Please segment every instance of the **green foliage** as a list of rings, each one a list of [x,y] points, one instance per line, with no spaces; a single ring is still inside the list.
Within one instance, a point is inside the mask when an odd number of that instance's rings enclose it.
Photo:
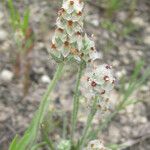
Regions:
[[[24,17],[21,25],[21,29],[25,32],[27,29],[29,25],[29,21],[30,13],[29,9],[26,9],[24,13]]]
[[[28,8],[26,8],[23,15],[23,20],[19,12],[15,7],[13,3],[13,0],[8,0],[8,5],[10,17],[10,22],[14,31],[18,30],[20,29],[25,35],[25,33],[28,28],[29,24],[29,20],[30,12]]]
[[[124,27],[121,33],[122,36],[125,37],[129,36],[130,34],[136,31],[137,31],[138,27],[132,23],[130,22],[126,22],[124,25]]]
[[[124,1],[122,0],[106,0],[107,10],[108,15],[111,16],[118,10],[120,9],[123,4]]]
[[[94,99],[94,101],[92,105],[92,107],[87,119],[86,125],[84,129],[83,134],[80,140],[79,139],[79,144],[78,142],[79,146],[78,144],[79,149],[82,149],[84,144],[85,144],[86,139],[87,141],[87,136],[89,132],[89,130],[91,126],[93,120],[97,110],[96,105],[98,97],[96,96]]]
[[[133,73],[130,79],[127,88],[124,80],[124,84],[123,82],[122,85],[121,91],[123,95],[123,98],[121,102],[118,106],[118,110],[124,109],[126,106],[137,103],[139,100],[130,99],[131,96],[134,92],[135,91],[141,86],[143,85],[146,80],[150,77],[150,69],[147,69],[140,79],[139,77],[141,73],[142,68],[144,67],[144,63],[143,61],[139,61],[136,65]]]
[[[16,135],[13,140],[9,147],[9,150],[15,150],[17,146],[18,136],[19,135]]]
[[[62,73],[62,71],[64,64],[62,63],[58,65],[58,68],[54,76],[54,78],[51,83],[48,87],[48,88],[44,96],[43,97],[39,108],[35,115],[35,116],[31,123],[29,127],[21,139],[17,138],[14,139],[10,146],[9,150],[21,150],[32,149],[30,148],[34,146],[36,139],[37,141],[39,130],[40,132],[40,126],[42,123],[45,115],[48,109],[50,101],[49,96],[52,90],[55,86]]]
[[[124,77],[122,80],[120,90],[121,95],[121,99],[116,108],[114,112],[105,118],[104,122],[100,122],[99,126],[94,131],[92,128],[92,123],[94,116],[96,112],[96,97],[92,108],[87,118],[87,122],[82,135],[79,140],[74,141],[74,136],[76,128],[77,120],[79,105],[79,91],[80,81],[85,65],[84,63],[79,66],[80,67],[78,72],[74,95],[73,110],[71,121],[71,135],[70,140],[63,140],[59,142],[58,147],[57,145],[58,150],[71,150],[71,146],[73,150],[81,150],[85,143],[89,140],[97,138],[98,133],[103,131],[117,114],[128,106],[139,102],[142,100],[130,98],[134,92],[143,85],[150,76],[150,69],[147,69],[143,75],[140,74],[144,66],[144,61],[139,61],[135,66],[133,73],[129,81]],[[50,139],[49,135],[50,131],[54,129],[55,124],[52,119],[51,113],[49,118],[45,118],[50,102],[49,95],[55,86],[57,82],[62,74],[62,70],[64,65],[64,59],[55,57],[57,56],[51,54],[52,58],[56,60],[57,63],[59,63],[58,69],[55,74],[54,78],[48,88],[45,94],[42,99],[40,106],[33,119],[29,127],[25,133],[22,138],[16,136],[10,145],[9,150],[25,150],[29,149],[34,150],[46,145],[50,150],[55,150],[55,143]],[[8,4],[10,13],[10,21],[14,30],[20,29],[25,35],[25,33],[29,26],[29,19],[30,13],[29,9],[26,9],[23,15],[23,20],[17,9],[15,8],[12,0],[8,0]],[[107,12],[110,17],[118,10],[119,10],[123,3],[123,1],[119,0],[107,0]],[[102,21],[101,26],[105,29],[111,32],[117,32],[117,28],[116,24],[111,21],[106,19],[106,20]],[[137,29],[133,24],[129,23],[130,24],[126,24],[121,34],[124,36],[126,36],[133,32]],[[67,119],[66,113],[63,122],[63,126],[62,135],[63,139],[67,139],[66,135],[67,133]],[[116,144],[112,144],[107,146],[113,150],[116,150],[120,148],[120,146]],[[42,143],[37,144],[38,134],[41,130]],[[113,45],[113,41],[108,41],[108,47],[106,47],[110,49],[115,46]],[[25,45],[30,46],[32,41],[29,40]],[[84,44],[88,46],[88,41]],[[71,57],[68,61],[72,62]],[[61,112],[63,115],[65,113]]]
[[[72,130],[71,131],[71,140],[73,141],[74,134],[77,121],[77,118],[79,106],[79,90],[80,82],[82,75],[85,65],[85,63],[83,62],[79,64],[81,65],[80,66],[78,72],[77,80],[75,90],[74,99],[73,103],[74,101],[73,105],[73,109],[71,121]]]
[[[117,31],[117,26],[114,24],[116,23],[114,23],[110,20],[105,19],[105,21],[104,19],[101,23],[101,27],[109,31],[113,32]]]

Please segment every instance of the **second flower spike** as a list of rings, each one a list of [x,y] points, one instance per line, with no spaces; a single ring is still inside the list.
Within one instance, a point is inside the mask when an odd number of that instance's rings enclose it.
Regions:
[[[109,110],[110,102],[109,97],[110,99],[110,93],[114,86],[115,80],[115,79],[113,76],[112,70],[112,66],[105,64],[95,67],[87,68],[87,69],[83,77],[81,85],[81,91],[83,96],[84,96],[87,101],[88,105],[91,106],[93,101],[92,101],[95,96],[99,97],[98,98],[97,103],[97,107],[99,111],[103,114]]]

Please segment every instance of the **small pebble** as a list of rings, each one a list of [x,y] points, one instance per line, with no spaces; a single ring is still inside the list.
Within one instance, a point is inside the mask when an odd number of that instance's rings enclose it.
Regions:
[[[0,30],[0,42],[2,42],[6,40],[8,35],[7,32],[1,29]]]
[[[146,36],[144,38],[144,43],[150,46],[150,35]]]
[[[0,75],[0,79],[6,82],[8,82],[12,81],[14,75],[13,72],[12,72],[8,70],[3,70]]]
[[[97,27],[99,26],[99,21],[95,19],[91,21],[92,24]]]
[[[44,74],[41,78],[41,81],[44,83],[50,83],[51,80],[50,80],[49,76],[45,75]]]
[[[132,23],[133,23],[138,26],[142,27],[146,26],[145,20],[142,20],[144,19],[140,17],[136,17],[132,19]]]

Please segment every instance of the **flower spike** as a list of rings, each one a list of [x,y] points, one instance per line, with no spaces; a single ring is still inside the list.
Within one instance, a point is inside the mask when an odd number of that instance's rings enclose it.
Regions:
[[[84,5],[83,0],[64,0],[61,8],[58,13],[58,17],[56,23],[57,29],[56,27],[55,33],[53,37],[50,49],[50,54],[51,52],[52,56],[60,58],[67,58],[72,57],[78,62],[82,61],[89,62],[98,58],[100,57],[96,51],[94,41],[91,40],[83,31],[83,11]]]
[[[92,102],[91,101],[95,95],[99,97],[97,103],[97,107],[99,111],[103,114],[109,110],[109,104],[110,106],[109,97],[110,93],[114,87],[115,79],[112,74],[112,67],[109,65],[105,64],[93,68],[87,69],[87,70],[84,75],[82,80],[81,87],[82,88],[80,88],[83,95],[88,101],[87,101],[89,106],[91,106]]]

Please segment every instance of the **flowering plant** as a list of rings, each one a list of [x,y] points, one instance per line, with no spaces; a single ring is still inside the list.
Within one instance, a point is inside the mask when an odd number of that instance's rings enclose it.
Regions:
[[[53,79],[48,87],[46,92],[41,101],[38,111],[37,111],[33,120],[25,134],[21,139],[16,137],[10,146],[10,150],[24,150],[33,148],[34,145],[37,140],[38,135],[42,125],[43,127],[43,120],[48,110],[50,101],[49,96],[51,92],[54,88],[63,73],[63,69],[68,60],[75,61],[79,64],[78,67],[77,79],[74,92],[73,101],[73,107],[71,119],[71,125],[70,138],[62,140],[56,147],[51,140],[47,136],[48,142],[41,144],[48,144],[51,150],[56,150],[54,149],[63,150],[82,150],[84,149],[88,133],[97,110],[98,109],[102,114],[109,110],[109,92],[113,89],[115,80],[112,74],[112,67],[109,65],[99,65],[95,67],[88,67],[93,65],[95,60],[99,58],[99,54],[96,50],[94,41],[89,38],[86,33],[83,32],[83,12],[84,4],[82,0],[63,0],[63,4],[61,9],[59,10],[58,17],[56,23],[56,29],[53,37],[51,42],[49,51],[52,58],[57,62],[58,66]],[[77,141],[74,134],[75,134],[77,122],[78,112],[80,100],[80,90],[82,95],[85,97],[88,102],[90,107],[90,111],[88,116],[86,125],[82,135]],[[87,147],[87,150],[106,150],[100,141],[91,141]]]

